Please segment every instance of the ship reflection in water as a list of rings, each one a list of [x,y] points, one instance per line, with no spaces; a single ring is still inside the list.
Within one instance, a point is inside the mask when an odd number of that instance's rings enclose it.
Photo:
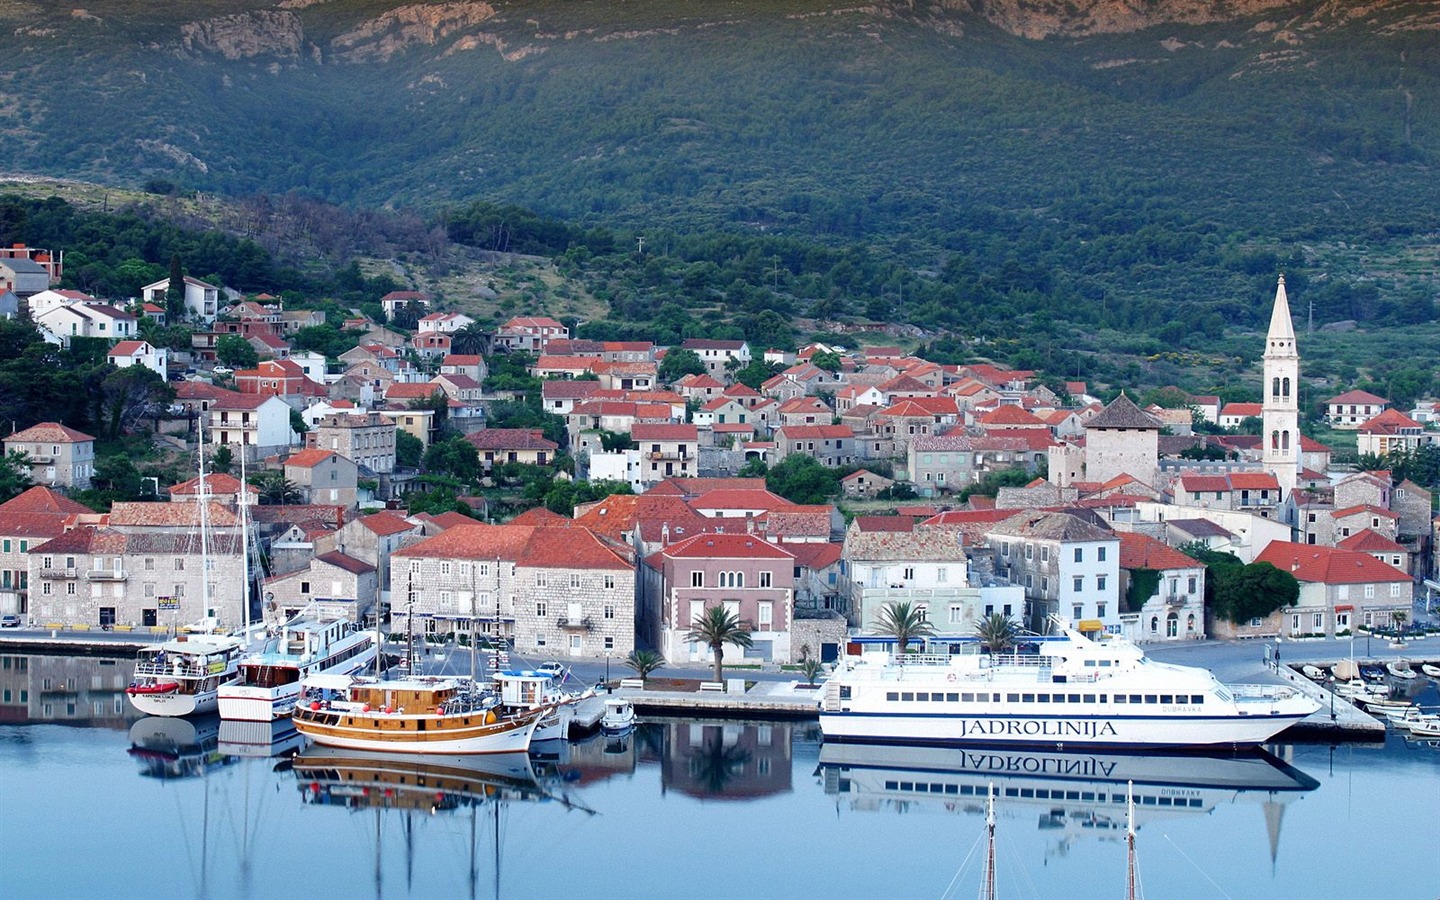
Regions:
[[[164,780],[197,777],[236,761],[235,757],[222,753],[219,748],[220,720],[217,715],[187,717],[147,717],[137,720],[129,730],[130,748],[128,753],[140,763],[142,775]]]
[[[1285,804],[1320,785],[1316,780],[1263,749],[1228,755],[1038,752],[1009,749],[920,747],[829,743],[821,747],[819,772],[826,793],[837,797],[837,808],[868,812],[954,812],[983,817],[988,790],[994,786],[997,817],[1023,821],[1033,814],[1040,830],[1057,833],[1059,853],[1085,835],[1122,841],[1126,833],[1126,785],[1133,785],[1137,831],[1156,819],[1208,814],[1218,806],[1252,802],[1261,806],[1271,843],[1272,859],[1276,854]]]
[[[549,797],[526,753],[516,753],[463,756],[421,756],[413,754],[391,754],[323,747],[316,745],[293,759],[292,767],[305,803],[360,808],[420,809],[431,813],[479,805],[496,800],[537,800]]]

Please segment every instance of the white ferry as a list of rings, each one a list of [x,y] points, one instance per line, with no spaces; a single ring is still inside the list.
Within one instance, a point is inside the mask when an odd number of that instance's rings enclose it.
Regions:
[[[345,619],[325,621],[302,617],[286,623],[277,635],[267,638],[259,650],[241,658],[240,677],[236,682],[221,687],[219,694],[219,712],[222,719],[267,722],[291,716],[298,699],[303,678],[319,674],[353,675],[375,662],[377,647],[372,633],[356,629]]]
[[[905,655],[903,665],[883,651],[845,658],[824,686],[819,702],[821,732],[827,741],[927,744],[982,744],[1072,747],[1236,747],[1257,745],[1319,709],[1320,704],[1292,687],[1281,685],[1222,685],[1208,670],[1151,661],[1134,644],[1111,635],[1097,640],[1061,625],[1061,635],[1023,638],[1039,651],[983,655],[977,640],[955,643],[960,652],[949,655]]]
[[[174,717],[217,712],[219,688],[239,678],[238,661],[246,645],[240,637],[218,636],[181,636],[155,647],[142,650],[136,663],[134,679],[125,691],[129,701],[139,711],[150,716]]]

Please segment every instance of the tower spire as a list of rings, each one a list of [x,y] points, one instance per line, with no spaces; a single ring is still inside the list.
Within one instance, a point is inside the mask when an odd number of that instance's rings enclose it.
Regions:
[[[1289,349],[1294,350],[1295,333],[1287,297],[1284,274],[1279,275],[1268,335],[1269,349],[1275,349],[1275,341],[1289,341]]]
[[[1276,477],[1282,496],[1288,496],[1297,486],[1300,471],[1299,392],[1299,358],[1283,273],[1278,279],[1263,359],[1262,416],[1264,427],[1261,437],[1263,468]]]

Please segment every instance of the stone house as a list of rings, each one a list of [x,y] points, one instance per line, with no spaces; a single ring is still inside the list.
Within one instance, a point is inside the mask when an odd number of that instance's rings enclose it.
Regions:
[[[265,579],[263,590],[266,621],[285,621],[307,608],[324,617],[343,617],[353,623],[362,624],[375,612],[379,594],[377,571],[373,565],[339,552],[334,551],[317,555],[302,569]]]
[[[653,485],[668,478],[693,476],[698,474],[698,456],[699,438],[696,426],[692,424],[637,424],[630,429],[631,438],[641,453],[644,464],[640,473],[642,482],[647,485]]]
[[[375,412],[354,413],[340,412],[322,418],[313,430],[315,448],[332,451],[353,461],[371,472],[384,475],[393,472],[395,467],[396,427],[394,422]]]
[[[1116,532],[1120,545],[1120,591],[1126,611],[1121,616],[1125,636],[1132,641],[1164,641],[1205,639],[1205,565],[1145,534],[1129,532]]]
[[[355,462],[335,451],[317,448],[303,450],[290,456],[284,462],[284,477],[299,489],[303,503],[336,505],[350,508],[356,505],[358,498],[359,468]]]
[[[1362,552],[1273,540],[1260,554],[1256,561],[1267,562],[1282,570],[1291,572],[1300,583],[1300,597],[1296,606],[1281,610],[1281,633],[1291,637],[1320,634],[1332,636],[1361,627],[1389,627],[1396,613],[1410,614],[1414,587],[1409,575]]]
[[[794,556],[783,547],[749,534],[702,534],[667,546],[643,560],[640,610],[648,621],[645,630],[658,636],[657,647],[668,661],[703,664],[714,659],[710,646],[685,639],[693,624],[710,607],[721,606],[738,618],[751,637],[752,645],[749,649],[726,644],[723,659],[736,664],[746,659],[794,663],[791,639],[794,597]]]
[[[894,479],[884,477],[865,469],[860,469],[846,476],[840,480],[842,492],[848,497],[867,499],[872,499],[879,493],[885,490],[895,483]]]
[[[786,425],[776,428],[774,436],[776,445],[774,460],[777,464],[789,456],[797,454],[810,456],[829,468],[853,464],[857,461],[856,436],[848,425]]]
[[[382,605],[393,603],[391,589],[394,582],[391,571],[391,555],[422,538],[423,532],[422,524],[410,521],[398,513],[386,511],[356,518],[316,543],[316,550],[324,553],[333,550],[375,566]]]
[[[44,422],[11,434],[3,440],[4,455],[16,452],[25,454],[29,459],[31,482],[47,486],[85,490],[90,487],[95,465],[94,437],[56,422]]]
[[[515,652],[527,657],[623,658],[635,648],[635,577],[633,563],[588,530],[580,526],[476,525],[455,526],[395,554],[395,592],[406,600],[394,604],[396,627],[407,627],[408,616],[414,615],[416,631],[445,633],[475,629],[478,633],[512,642]]]
[[[1106,633],[1122,633],[1119,598],[1119,540],[1114,533],[1066,512],[1049,513],[1026,511],[992,525],[985,538],[996,554],[997,574],[1024,589],[1027,607],[1025,621],[1030,629],[1042,633],[1047,617],[1058,614],[1074,624],[1097,622]]]
[[[910,440],[907,450],[907,470],[908,478],[919,495],[927,498],[961,490],[974,481],[972,463],[974,452],[973,439],[963,434],[922,435]]]
[[[882,608],[891,602],[908,602],[919,609],[922,616],[940,633],[967,632],[980,610],[980,591],[970,588],[968,560],[960,533],[951,528],[929,527],[900,531],[867,529],[856,520],[845,532],[841,564],[849,621],[867,635],[876,633],[876,622]]]
[[[35,486],[0,505],[0,614],[25,615],[29,610],[29,549],[64,533],[71,516],[91,514],[91,510],[47,487]]]
[[[517,428],[513,429],[487,429],[466,435],[463,439],[475,447],[484,468],[488,473],[496,464],[516,463],[543,466],[553,463],[559,445],[543,437],[541,430]]]

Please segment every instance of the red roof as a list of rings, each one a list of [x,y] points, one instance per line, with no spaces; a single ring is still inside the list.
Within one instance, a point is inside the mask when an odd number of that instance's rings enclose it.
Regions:
[[[508,428],[493,428],[467,434],[464,439],[478,450],[484,451],[513,450],[552,451],[558,449],[558,444],[545,438],[539,429]]]
[[[1365,405],[1388,404],[1387,400],[1383,398],[1362,390],[1352,390],[1326,400],[1326,405],[1337,405],[1344,404]]]
[[[1154,538],[1144,534],[1120,531],[1116,533],[1120,540],[1120,567],[1127,569],[1167,570],[1199,568],[1201,564],[1190,557]]]
[[[791,440],[822,440],[831,439],[835,440],[852,439],[855,435],[853,429],[847,425],[786,425],[776,429],[777,436],[783,434],[784,438]]]
[[[286,459],[284,465],[288,467],[310,468],[340,455],[332,451],[316,448],[311,448],[295,453]]]
[[[1410,582],[1410,576],[1396,568],[1380,561],[1367,553],[1335,548],[1278,541],[1272,541],[1256,559],[1267,562],[1284,571],[1289,571],[1300,581],[1329,584],[1354,584],[1390,582]]]
[[[1367,504],[1361,504],[1336,510],[1332,514],[1332,518],[1336,520],[1354,515],[1367,514],[1378,516],[1384,518],[1398,520],[1399,515],[1385,508]]]
[[[1341,549],[1374,554],[1379,553],[1397,554],[1409,552],[1405,547],[1372,529],[1367,528],[1337,543],[1337,547]]]
[[[207,473],[205,477],[205,489],[207,496],[239,494],[243,484],[236,478],[224,473]],[[171,496],[197,496],[200,492],[200,478],[198,477],[170,487],[168,491]],[[257,494],[258,490],[253,485],[243,485],[244,490],[250,494]]]
[[[377,535],[386,536],[413,530],[416,526],[397,513],[387,511],[361,517],[359,520],[363,526]]]
[[[111,348],[107,355],[111,357],[132,356],[143,351],[148,343],[142,340],[127,340],[119,342]]]
[[[1245,402],[1227,403],[1219,412],[1222,417],[1234,416],[1243,418],[1250,417],[1261,417],[1263,412],[1262,404]]]
[[[0,505],[0,513],[47,514],[64,515],[93,513],[93,510],[47,487],[35,485]]]
[[[1359,433],[1392,434],[1398,434],[1400,429],[1423,429],[1422,425],[1395,409],[1389,409],[1370,419],[1360,426]]]
[[[710,491],[691,501],[692,507],[698,510],[707,509],[751,509],[766,510],[777,509],[792,505],[789,501],[765,489],[753,490],[718,489]]]
[[[762,538],[751,534],[726,534],[713,533],[698,535],[668,546],[659,553],[669,558],[754,559],[794,560],[793,554]]]
[[[636,441],[698,441],[697,427],[692,424],[654,424],[636,423],[631,430],[631,438]]]
[[[5,437],[4,442],[71,443],[94,441],[94,437],[56,422],[44,422]]]
[[[1002,405],[992,412],[986,414],[979,419],[979,423],[983,426],[1005,425],[1041,428],[1048,425],[1041,419],[1017,405]]]

